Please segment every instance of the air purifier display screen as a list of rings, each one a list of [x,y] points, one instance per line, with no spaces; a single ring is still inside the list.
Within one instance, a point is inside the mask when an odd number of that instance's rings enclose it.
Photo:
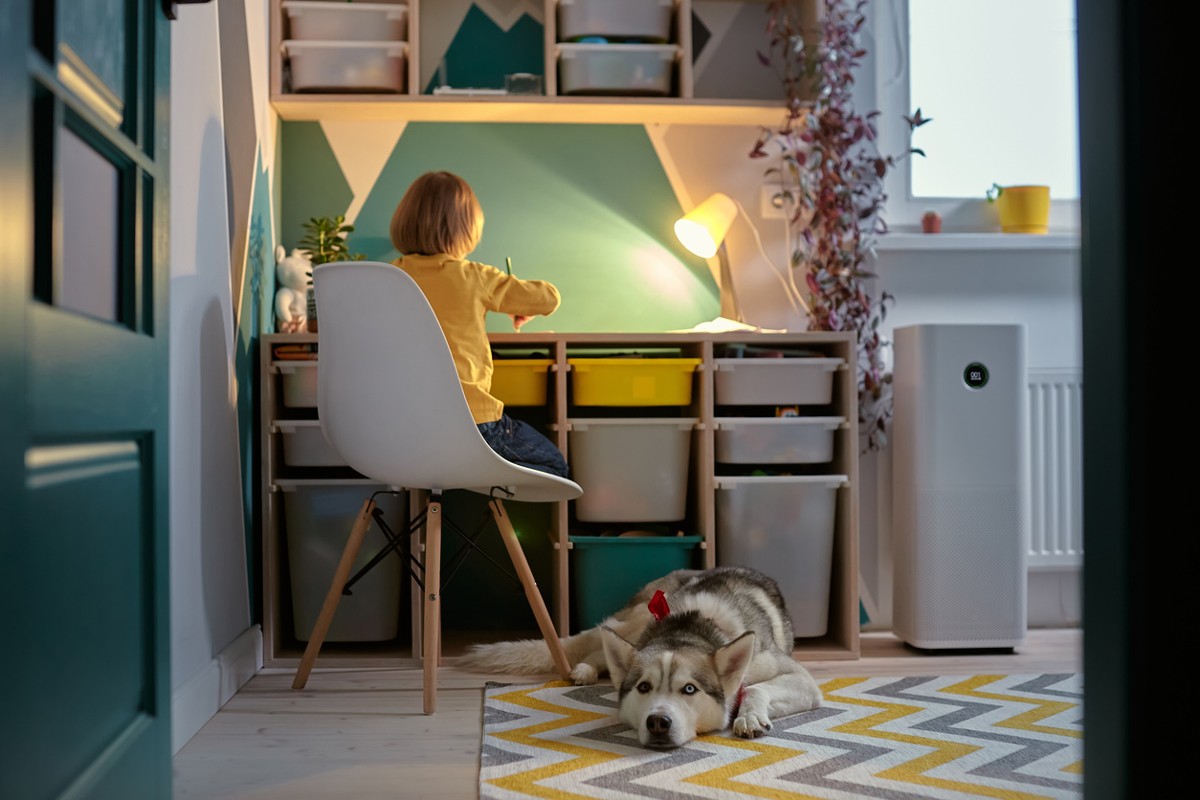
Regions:
[[[963,377],[966,384],[969,388],[976,389],[981,389],[987,384],[989,376],[986,366],[978,362],[971,362],[964,370]]]

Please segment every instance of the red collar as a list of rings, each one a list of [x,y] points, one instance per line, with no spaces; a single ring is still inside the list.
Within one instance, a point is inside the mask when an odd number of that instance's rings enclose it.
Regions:
[[[745,696],[746,688],[745,684],[741,684],[738,689],[733,706],[731,710],[729,724],[732,724],[733,720],[737,717]]]

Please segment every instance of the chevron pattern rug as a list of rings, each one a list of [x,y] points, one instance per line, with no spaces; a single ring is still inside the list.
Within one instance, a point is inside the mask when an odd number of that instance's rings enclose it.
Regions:
[[[609,684],[579,688],[561,680],[538,685],[487,684],[484,691],[480,800],[527,798],[676,799],[796,798],[910,800],[1082,798],[1083,681],[1080,674],[1014,674],[928,677],[856,677],[829,679],[821,683],[826,698],[821,708],[776,721],[768,736],[748,741],[725,733],[702,737],[675,751],[657,752],[640,748],[630,729],[615,717],[616,693]]]

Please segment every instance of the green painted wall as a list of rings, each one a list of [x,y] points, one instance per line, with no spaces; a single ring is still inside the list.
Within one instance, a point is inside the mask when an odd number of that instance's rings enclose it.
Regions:
[[[553,281],[563,294],[562,306],[552,317],[531,321],[526,331],[641,332],[687,328],[719,314],[719,292],[704,261],[686,252],[673,236],[673,224],[682,212],[643,125],[410,123],[366,198],[349,245],[371,259],[389,261],[397,256],[387,231],[396,204],[412,180],[428,170],[451,170],[468,181],[479,196],[486,218],[483,239],[471,258],[501,267],[510,256],[516,275]],[[282,124],[281,205],[281,243],[288,249],[297,245],[305,218],[338,214],[351,202],[350,190],[319,123],[287,122]],[[511,330],[506,317],[489,319],[489,330]]]

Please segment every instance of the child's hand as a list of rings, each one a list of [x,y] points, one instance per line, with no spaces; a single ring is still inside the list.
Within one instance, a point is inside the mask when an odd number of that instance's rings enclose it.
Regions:
[[[512,320],[513,327],[515,331],[520,331],[520,328],[532,318],[531,316],[511,314],[509,315]]]

